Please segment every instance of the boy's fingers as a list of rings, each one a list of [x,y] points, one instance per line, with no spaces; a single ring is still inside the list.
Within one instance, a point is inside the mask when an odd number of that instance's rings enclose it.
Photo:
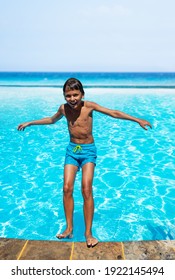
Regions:
[[[152,130],[152,127],[150,123],[149,123],[145,125],[149,126]]]
[[[21,125],[19,125],[17,129],[20,130],[24,130],[24,127]]]
[[[152,129],[152,128],[151,124],[145,124],[148,126]],[[148,130],[146,127],[144,128],[147,130]]]

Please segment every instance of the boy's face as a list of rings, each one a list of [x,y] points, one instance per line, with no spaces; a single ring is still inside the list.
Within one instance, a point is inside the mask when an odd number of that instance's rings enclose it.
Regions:
[[[81,103],[81,101],[84,96],[79,90],[67,90],[69,91],[65,91],[64,95],[65,99],[71,108],[76,109]]]

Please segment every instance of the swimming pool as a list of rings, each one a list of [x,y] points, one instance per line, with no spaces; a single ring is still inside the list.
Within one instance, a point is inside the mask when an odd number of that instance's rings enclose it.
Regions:
[[[125,241],[171,239],[175,238],[175,153],[174,141],[175,137],[174,125],[175,119],[174,115],[175,101],[174,89],[133,89],[87,88],[85,97],[104,106],[117,109],[132,115],[149,120],[153,126],[152,130],[145,131],[136,123],[114,119],[98,113],[94,113],[94,135],[98,153],[97,163],[93,185],[95,204],[95,210],[93,228],[93,234],[101,241]],[[46,240],[56,240],[55,234],[65,229],[65,221],[62,200],[63,168],[65,149],[69,141],[68,133],[66,128],[66,120],[62,119],[54,125],[48,126],[33,126],[22,132],[16,130],[18,124],[24,121],[52,115],[64,101],[61,88],[34,88],[1,87],[0,92],[0,149],[1,157],[0,180],[1,187],[0,208],[0,237]],[[76,178],[74,193],[75,204],[74,219],[74,241],[84,241],[84,223],[82,207],[83,203],[81,195],[81,173],[79,172]]]

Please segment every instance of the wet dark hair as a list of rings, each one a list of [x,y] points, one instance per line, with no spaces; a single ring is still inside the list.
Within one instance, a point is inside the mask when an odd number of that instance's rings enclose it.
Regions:
[[[69,78],[65,83],[63,87],[63,92],[65,93],[66,90],[79,90],[83,95],[85,94],[82,83],[77,79],[75,78]]]

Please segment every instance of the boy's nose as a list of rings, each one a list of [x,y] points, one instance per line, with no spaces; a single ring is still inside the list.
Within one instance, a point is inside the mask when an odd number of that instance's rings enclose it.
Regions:
[[[74,97],[72,95],[70,100],[73,101],[74,101]]]

